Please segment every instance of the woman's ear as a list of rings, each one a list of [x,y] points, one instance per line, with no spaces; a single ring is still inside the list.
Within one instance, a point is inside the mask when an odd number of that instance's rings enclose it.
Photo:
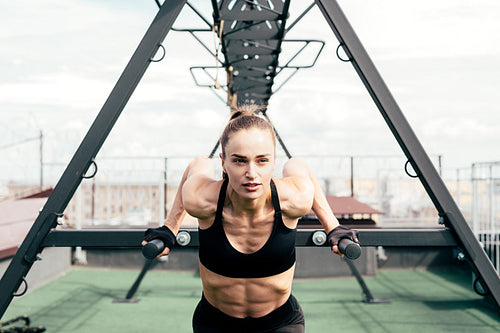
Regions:
[[[219,153],[219,158],[220,156],[222,168],[224,173],[226,173],[226,171],[224,165],[224,161],[223,154],[221,153]]]

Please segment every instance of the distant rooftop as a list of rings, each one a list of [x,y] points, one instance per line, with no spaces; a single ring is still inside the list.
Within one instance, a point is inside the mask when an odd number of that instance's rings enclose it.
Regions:
[[[18,245],[22,242],[34,221],[38,215],[40,210],[46,202],[47,198],[29,198],[31,199],[12,200],[0,202],[0,236],[0,259],[13,256],[17,250]]]
[[[379,211],[366,204],[361,202],[354,198],[349,196],[326,196],[328,202],[332,210],[335,215],[343,215],[366,214],[385,214],[381,211]]]
[[[336,216],[344,216],[348,215],[350,216],[359,214],[362,215],[385,214],[381,211],[377,210],[370,206],[366,204],[359,201],[353,197],[347,196],[336,196],[328,195],[326,197],[329,205]],[[312,210],[306,215],[311,216],[315,216],[314,212]]]

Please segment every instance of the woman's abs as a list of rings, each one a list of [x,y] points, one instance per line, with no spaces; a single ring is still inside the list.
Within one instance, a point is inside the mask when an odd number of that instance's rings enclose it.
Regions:
[[[282,273],[273,276],[262,278],[231,278],[220,275],[209,270],[200,263],[200,273],[202,281],[204,295],[210,304],[230,316],[238,318],[244,318],[249,317],[256,318],[264,316],[284,304],[290,296],[295,266]]]

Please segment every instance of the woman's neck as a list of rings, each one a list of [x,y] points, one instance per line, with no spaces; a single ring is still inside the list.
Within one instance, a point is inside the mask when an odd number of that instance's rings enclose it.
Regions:
[[[244,198],[238,195],[235,191],[229,190],[228,198],[230,203],[232,207],[233,213],[240,216],[256,216],[262,214],[266,210],[267,204],[271,202],[271,193],[270,188],[266,193],[260,197],[254,199],[250,199]]]

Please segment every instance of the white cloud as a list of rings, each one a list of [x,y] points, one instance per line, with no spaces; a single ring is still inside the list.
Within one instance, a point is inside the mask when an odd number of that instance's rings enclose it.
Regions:
[[[42,105],[40,104],[54,105],[62,107],[69,107],[77,109],[93,107],[104,100],[106,96],[106,90],[109,90],[109,84],[100,80],[79,77],[66,73],[57,73],[55,74],[32,78],[31,82],[4,84],[0,85],[0,102],[13,104],[18,103],[33,105]]]
[[[364,1],[360,0],[343,0],[338,2],[358,36],[371,55],[380,58],[423,57],[442,57],[462,55],[493,54],[500,54],[500,44],[492,42],[490,34],[500,30],[500,22],[497,17],[500,10],[499,3],[491,0],[469,1],[457,1],[453,0],[437,1],[423,1],[413,2],[393,0]],[[330,29],[318,16],[308,15],[300,24],[301,35],[311,37],[316,36],[321,39],[336,42]],[[315,13],[320,12],[315,8]],[[298,28],[293,33],[297,33]]]
[[[103,32],[113,24],[123,24],[127,22],[136,21],[149,10],[154,14],[155,7],[154,3],[144,5],[141,10],[136,10],[140,7],[130,3],[126,7],[110,1],[101,1],[97,2],[80,0],[71,0],[61,1],[53,0],[37,1],[33,2],[28,5],[22,2],[14,2],[6,0],[1,0],[0,5],[2,8],[2,24],[6,26],[17,27],[14,29],[0,30],[0,38],[21,38],[27,36],[33,37],[34,36],[42,38],[47,36],[63,34],[67,35],[68,39],[71,39],[71,34],[85,32],[91,29],[99,29]]]

